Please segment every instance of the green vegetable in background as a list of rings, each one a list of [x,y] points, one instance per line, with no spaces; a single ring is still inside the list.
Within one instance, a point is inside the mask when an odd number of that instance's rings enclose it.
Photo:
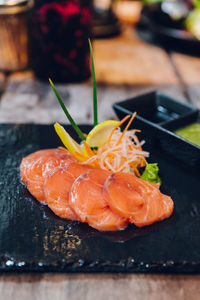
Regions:
[[[185,22],[187,30],[191,32],[197,39],[200,39],[200,8],[195,8],[194,10],[189,13],[188,17],[187,17]],[[199,4],[200,6],[200,3]]]
[[[155,183],[160,183],[161,185],[161,180],[159,176],[158,177],[159,168],[157,164],[158,163],[153,163],[151,164],[147,163],[145,170],[143,173],[140,178],[146,181],[152,182]]]
[[[192,2],[195,8],[200,9],[200,0],[192,0]]]

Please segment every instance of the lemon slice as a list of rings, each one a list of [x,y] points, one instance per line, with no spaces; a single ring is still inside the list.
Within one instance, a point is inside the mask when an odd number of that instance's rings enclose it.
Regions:
[[[83,147],[80,146],[66,131],[63,126],[62,127],[59,123],[55,123],[54,126],[56,132],[59,137],[64,145],[68,150],[76,159],[80,161],[84,161],[85,160],[83,156]],[[77,154],[79,153],[80,155]]]
[[[86,139],[86,143],[91,147],[100,147],[109,137],[112,131],[120,122],[115,120],[107,120],[95,126],[89,133]]]

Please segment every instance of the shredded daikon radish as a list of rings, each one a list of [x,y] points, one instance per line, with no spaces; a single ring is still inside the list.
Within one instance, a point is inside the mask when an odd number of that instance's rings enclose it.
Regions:
[[[146,141],[139,141],[136,135],[137,130],[128,130],[122,133],[120,129],[121,128],[117,128],[112,134],[106,142],[95,151],[94,155],[84,162],[86,164],[94,165],[94,163],[98,164],[100,168],[112,171],[113,172],[120,171],[128,173],[132,173],[138,176],[140,175],[138,168],[145,166],[146,162],[146,158],[149,157],[149,152],[143,151],[142,147]]]

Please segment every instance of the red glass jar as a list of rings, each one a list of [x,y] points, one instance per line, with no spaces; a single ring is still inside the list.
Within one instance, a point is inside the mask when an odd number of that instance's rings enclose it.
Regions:
[[[90,61],[88,39],[91,35],[91,26],[92,22],[91,11],[91,0],[69,0],[65,1],[41,0],[35,0],[35,3],[32,16],[32,21],[30,26],[31,50],[30,48],[32,67],[36,75],[39,79],[46,80],[51,79],[56,82],[78,82],[87,79],[90,75]]]

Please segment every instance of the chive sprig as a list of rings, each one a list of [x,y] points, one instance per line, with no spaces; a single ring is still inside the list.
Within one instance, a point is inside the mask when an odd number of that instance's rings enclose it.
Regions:
[[[89,43],[90,52],[91,60],[92,76],[93,86],[93,107],[94,121],[94,125],[95,127],[98,123],[98,116],[97,99],[96,83],[95,72],[94,63],[93,54],[92,45],[90,39],[88,39]]]
[[[78,136],[82,139],[80,140],[85,140],[86,138],[83,133],[73,119],[67,109],[59,94],[54,85],[51,79],[49,77],[49,81],[56,96],[60,104],[60,105],[68,119],[74,129],[77,132]]]
[[[90,39],[88,39],[91,59],[92,78],[93,86],[93,105],[94,123],[94,128],[98,123],[98,115],[97,98],[96,83],[95,72],[93,54],[92,45]],[[58,100],[60,105],[68,119],[74,129],[77,133],[78,135],[83,141],[87,139],[86,138],[81,130],[75,122],[68,111],[58,92],[53,83],[51,79],[49,77],[49,81],[54,92]]]

